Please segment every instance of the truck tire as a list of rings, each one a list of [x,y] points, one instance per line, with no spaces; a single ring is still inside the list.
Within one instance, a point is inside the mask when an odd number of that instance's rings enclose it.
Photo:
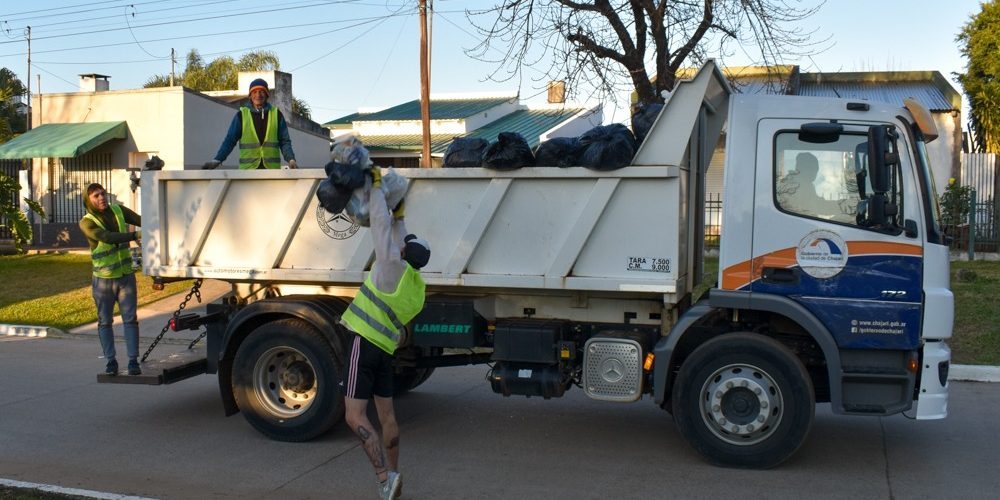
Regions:
[[[674,419],[685,439],[701,454],[716,465],[743,468],[772,468],[789,458],[803,443],[813,422],[815,407],[812,383],[804,366],[794,353],[777,341],[759,334],[740,332],[720,336],[701,345],[683,362],[674,385],[672,401]]]
[[[407,367],[397,368],[393,378],[393,390],[394,396],[400,396],[414,389],[426,381],[434,373],[435,367],[419,368]],[[408,346],[405,352],[401,352],[397,351],[397,356],[408,356],[415,360],[423,356],[436,356],[441,354],[441,348],[436,348]]]
[[[246,419],[253,427],[271,439],[292,442],[308,441],[326,432],[342,418],[344,413],[343,396],[338,386],[341,361],[325,338],[307,322],[297,319],[284,319],[264,324],[253,330],[236,351],[233,367],[233,393],[238,406]]]

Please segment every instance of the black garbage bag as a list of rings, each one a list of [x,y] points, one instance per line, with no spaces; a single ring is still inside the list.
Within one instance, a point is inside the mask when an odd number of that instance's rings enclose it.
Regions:
[[[642,143],[648,133],[663,107],[662,103],[639,103],[636,107],[635,111],[631,118],[632,128],[635,137],[636,149]]]
[[[580,164],[578,160],[580,153],[581,147],[579,139],[575,137],[556,137],[548,140],[540,144],[535,152],[535,164],[538,166],[545,166],[568,167]]]
[[[344,210],[351,198],[353,190],[339,187],[334,184],[329,177],[321,181],[318,186],[316,193],[320,206],[328,212],[335,214]]]
[[[624,167],[630,164],[636,149],[636,143],[631,131],[622,124],[613,124],[595,127],[579,137],[582,150],[580,156],[580,165],[593,170],[604,171],[613,170]]]
[[[444,167],[481,167],[483,153],[488,146],[488,142],[484,139],[480,138],[455,137],[446,152],[444,160]]]
[[[500,132],[497,141],[490,144],[483,153],[482,162],[482,167],[498,170],[512,170],[523,167],[533,166],[536,161],[526,141],[520,134],[511,132]]]
[[[362,187],[365,183],[366,170],[359,165],[354,165],[335,162],[331,160],[324,168],[329,180],[339,188],[349,191]]]

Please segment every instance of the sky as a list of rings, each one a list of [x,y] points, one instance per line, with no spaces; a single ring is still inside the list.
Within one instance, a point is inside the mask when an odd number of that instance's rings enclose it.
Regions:
[[[250,50],[271,50],[278,55],[282,70],[293,74],[293,94],[311,107],[313,120],[322,123],[365,108],[382,108],[419,98],[419,25],[415,0],[218,0],[18,0],[0,5],[0,67],[8,67],[24,81],[28,71],[26,27],[31,25],[31,88],[37,94],[40,81],[42,93],[77,91],[79,73],[109,74],[111,91],[138,88],[152,76],[171,72],[170,49],[177,51],[177,73],[183,71],[185,54],[196,48],[207,61],[226,54],[236,58]],[[951,75],[966,66],[954,40],[960,29],[980,9],[979,0],[827,0],[816,14],[798,25],[811,32],[820,52],[804,60],[785,60],[807,72],[938,70],[959,90]],[[494,4],[486,0],[433,0],[431,93],[520,92],[523,103],[541,103],[545,101],[544,82],[531,81],[541,75],[536,69],[526,68],[523,81],[494,82],[487,79],[495,66],[471,58],[465,53],[480,41],[463,11]],[[622,109],[605,107],[605,121],[624,121],[627,117]],[[723,62],[732,65],[747,64],[738,53]],[[820,2],[787,0],[792,5],[811,7]]]

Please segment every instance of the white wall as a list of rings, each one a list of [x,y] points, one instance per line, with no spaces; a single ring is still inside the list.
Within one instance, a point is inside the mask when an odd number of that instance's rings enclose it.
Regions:
[[[603,115],[601,106],[595,106],[594,108],[588,109],[575,115],[557,126],[541,134],[540,139],[542,141],[557,137],[576,137],[599,125],[603,122]],[[532,107],[530,109],[535,110],[540,108]],[[560,109],[563,106],[559,105]]]

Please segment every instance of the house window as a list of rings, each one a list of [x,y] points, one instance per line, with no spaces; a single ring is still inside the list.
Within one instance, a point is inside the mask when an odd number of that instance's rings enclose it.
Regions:
[[[83,193],[88,185],[95,182],[100,183],[109,194],[113,192],[112,187],[112,166],[111,153],[89,153],[75,158],[62,158],[52,162],[52,179],[50,193],[52,201],[52,209],[48,219],[53,223],[77,223],[86,213],[83,201]],[[111,197],[108,202],[118,202]]]

